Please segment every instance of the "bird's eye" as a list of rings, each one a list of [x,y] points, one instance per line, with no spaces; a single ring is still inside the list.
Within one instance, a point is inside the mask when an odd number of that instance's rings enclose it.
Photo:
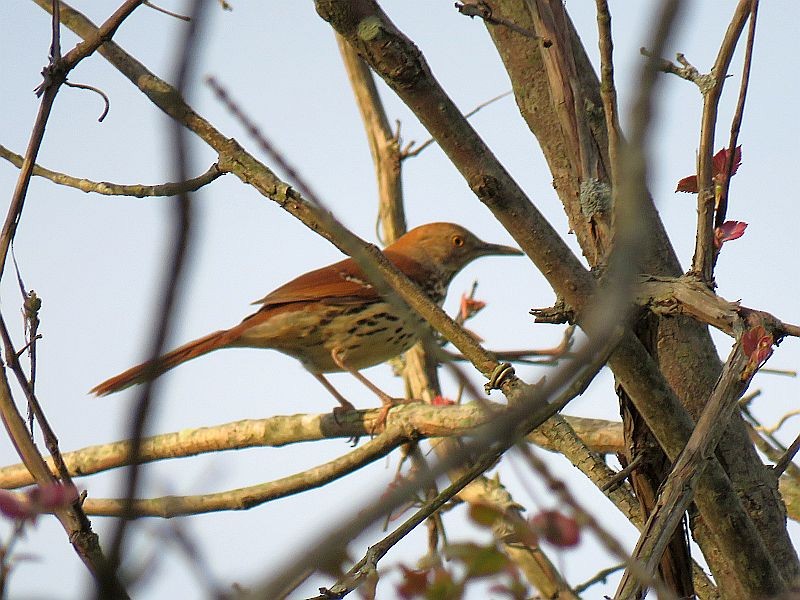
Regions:
[[[464,240],[461,236],[457,235],[456,235],[452,237],[452,242],[455,247],[460,247],[464,245]]]

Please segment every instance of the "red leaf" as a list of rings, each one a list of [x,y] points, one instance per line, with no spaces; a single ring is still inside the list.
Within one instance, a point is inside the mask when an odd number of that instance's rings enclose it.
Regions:
[[[712,160],[712,177],[714,182],[718,184],[723,182],[727,177],[726,169],[729,153],[727,148],[724,148],[715,154]],[[698,193],[698,182],[696,174],[680,179],[675,192]],[[735,150],[734,159],[731,172],[731,176],[735,175],[741,163],[741,146],[737,146]]]
[[[726,168],[729,155],[728,149],[724,148],[714,155],[712,163],[712,169],[714,181],[717,183],[723,182],[727,177],[727,173]],[[734,153],[734,160],[732,165],[731,176],[735,175],[741,163],[741,146],[737,146]]]
[[[714,236],[714,244],[717,249],[720,249],[723,243],[729,241],[739,238],[743,235],[748,225],[746,222],[736,221],[726,221],[719,227],[715,229]]]
[[[397,592],[400,598],[407,600],[423,596],[428,587],[428,571],[423,571],[410,569],[400,564],[403,575],[403,582],[396,587]]]
[[[486,306],[485,302],[469,297],[466,294],[462,293],[460,304],[460,316],[462,321],[465,321],[476,314]]]
[[[543,511],[531,519],[531,524],[535,531],[546,541],[556,546],[564,548],[576,546],[580,540],[580,527],[576,520],[561,513],[555,510]]]
[[[27,490],[23,499],[18,495],[0,489],[0,512],[7,517],[18,520],[28,519],[34,520],[38,514],[51,512],[56,509],[67,506],[77,499],[77,490],[72,486],[67,486],[60,484],[53,484],[42,486],[35,486]]]
[[[0,490],[0,513],[11,519],[20,520],[25,519],[32,516],[29,510],[28,503],[21,500],[14,494],[5,490]]]
[[[745,331],[742,337],[742,348],[744,352],[749,358],[748,363],[742,375],[743,380],[747,379],[755,373],[769,358],[773,351],[774,337],[766,331],[763,326],[759,325]]]
[[[697,175],[693,175],[680,179],[675,192],[698,193]]]

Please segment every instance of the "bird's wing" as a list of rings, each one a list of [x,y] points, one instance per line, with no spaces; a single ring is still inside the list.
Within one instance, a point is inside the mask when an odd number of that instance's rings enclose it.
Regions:
[[[253,303],[269,307],[278,305],[319,300],[343,303],[368,301],[379,298],[379,294],[353,259],[349,258],[339,262],[304,274],[276,289],[263,298]],[[385,252],[386,257],[399,268],[416,279],[415,275],[423,273],[423,267],[405,256],[389,250]]]

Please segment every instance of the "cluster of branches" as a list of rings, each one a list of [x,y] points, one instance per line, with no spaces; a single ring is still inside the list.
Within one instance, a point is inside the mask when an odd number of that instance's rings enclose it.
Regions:
[[[663,1],[644,65],[626,142],[620,130],[613,75],[610,15],[605,0],[597,0],[601,71],[599,80],[560,0],[498,0],[457,5],[465,15],[482,18],[510,77],[522,116],[540,143],[570,223],[593,274],[572,251],[491,152],[434,77],[419,50],[372,0],[316,0],[317,11],[335,30],[369,140],[377,175],[383,240],[389,243],[405,231],[400,174],[403,160],[415,155],[390,127],[372,76],[377,73],[415,114],[482,202],[507,230],[560,297],[559,307],[536,312],[543,320],[575,322],[588,338],[543,385],[524,381],[422,293],[373,247],[344,228],[217,82],[211,82],[223,102],[244,121],[254,140],[291,179],[286,182],[237,142],[218,131],[183,99],[193,80],[193,49],[203,22],[205,2],[198,2],[189,19],[172,86],[155,75],[111,39],[119,26],[145,0],[128,0],[99,28],[63,1],[33,0],[53,15],[53,39],[40,108],[24,157],[3,149],[3,157],[20,166],[20,176],[0,238],[0,268],[2,272],[33,174],[99,194],[174,195],[175,244],[150,354],[158,357],[173,319],[192,227],[189,193],[228,173],[234,175],[358,261],[373,282],[405,309],[419,313],[507,398],[507,405],[484,402],[440,407],[432,401],[441,395],[435,369],[442,355],[428,339],[405,356],[404,371],[410,395],[427,403],[394,408],[385,424],[374,411],[361,411],[339,421],[329,416],[295,415],[144,438],[152,396],[149,384],[138,396],[129,441],[62,454],[34,393],[34,372],[25,373],[0,316],[7,365],[19,380],[34,418],[44,433],[51,459],[43,458],[11,394],[6,369],[0,378],[0,414],[24,464],[0,469],[1,487],[46,486],[110,468],[127,468],[125,493],[118,499],[77,498],[53,509],[96,581],[99,597],[126,597],[119,569],[130,519],[144,515],[170,516],[246,508],[325,484],[399,448],[414,462],[414,475],[321,536],[287,566],[258,584],[247,594],[267,598],[285,597],[322,564],[339,575],[321,597],[341,597],[372,580],[377,563],[401,537],[428,520],[432,555],[442,541],[436,513],[454,498],[490,510],[498,547],[545,598],[578,596],[533,537],[519,536],[522,508],[498,482],[483,474],[514,447],[559,496],[575,522],[592,531],[626,568],[616,597],[629,598],[653,586],[667,599],[686,593],[662,561],[687,510],[692,514],[691,531],[711,570],[714,584],[696,564],[688,586],[701,597],[771,597],[786,591],[800,574],[800,565],[786,530],[784,499],[796,494],[799,471],[790,463],[798,444],[778,449],[736,410],[752,378],[784,335],[800,335],[800,329],[766,313],[726,301],[714,293],[714,274],[748,79],[744,76],[724,171],[713,170],[714,131],[721,93],[734,48],[750,22],[745,73],[749,70],[758,0],[739,0],[712,71],[704,76],[660,59],[683,2]],[[177,183],[149,187],[90,182],[35,166],[51,108],[70,71],[85,57],[98,52],[174,122]],[[698,83],[704,97],[697,170],[698,214],[696,245],[691,271],[684,275],[646,188],[646,141],[652,134],[653,95],[662,69]],[[290,477],[237,490],[185,497],[138,499],[140,466],[145,462],[254,445],[276,445],[369,433],[378,435],[343,456]],[[527,449],[530,441],[565,455],[642,533],[632,556]],[[623,406],[623,425],[564,418],[557,413],[584,389],[604,364],[614,372]],[[360,530],[421,495],[422,501],[412,515],[354,565],[343,565],[344,547]],[[216,151],[218,159],[206,174],[190,180],[186,170],[189,132]],[[86,514],[117,516],[117,525],[104,555]],[[662,452],[666,465],[650,497],[636,480]],[[707,332],[710,324],[736,340],[729,358],[722,364]],[[62,57],[59,41],[61,24],[85,40]],[[622,454],[628,467],[615,474],[602,457],[609,452]],[[425,437],[437,437],[435,460],[425,460],[418,443]],[[753,442],[777,462],[772,470],[764,469]],[[36,331],[31,325],[28,350],[35,351]],[[436,486],[444,474],[452,481],[444,490]],[[786,502],[794,518],[798,505]]]

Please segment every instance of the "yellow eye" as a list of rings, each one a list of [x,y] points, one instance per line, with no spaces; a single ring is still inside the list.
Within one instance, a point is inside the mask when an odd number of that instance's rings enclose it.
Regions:
[[[452,242],[455,247],[460,247],[464,245],[464,240],[461,236],[457,235],[456,235],[452,237]]]

